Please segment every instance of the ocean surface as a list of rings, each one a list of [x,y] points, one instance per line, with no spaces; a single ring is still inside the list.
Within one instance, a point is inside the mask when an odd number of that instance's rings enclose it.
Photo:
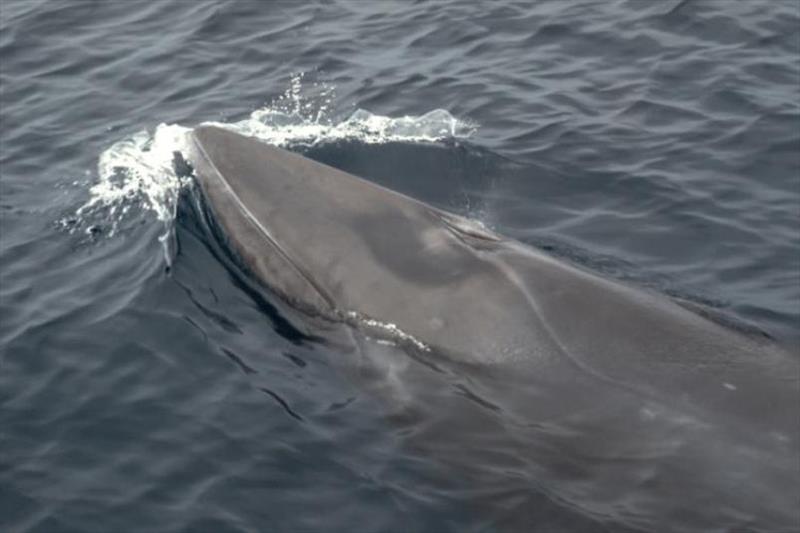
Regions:
[[[417,452],[413,436],[449,414],[435,402],[419,402],[412,418],[338,370],[348,350],[304,336],[294,327],[305,318],[225,262],[189,202],[191,179],[175,175],[171,161],[189,127],[213,121],[404,192],[607,277],[696,303],[747,334],[770,337],[797,353],[800,328],[800,3],[793,0],[430,1],[338,0],[308,2],[2,0],[0,4],[0,530],[17,532],[238,531],[507,531],[590,531],[647,530],[646,510],[596,501],[564,501],[530,469],[486,448],[476,477],[459,479],[439,456]],[[442,391],[449,407],[466,391]],[[452,442],[442,455],[457,456],[462,443]],[[481,411],[489,424],[502,414]]]

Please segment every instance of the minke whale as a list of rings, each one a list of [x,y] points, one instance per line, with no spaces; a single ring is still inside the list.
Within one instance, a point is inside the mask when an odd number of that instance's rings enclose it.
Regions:
[[[800,373],[798,357],[768,338],[737,330],[666,296],[607,279],[498,234],[469,219],[446,212],[353,175],[219,127],[206,125],[193,129],[188,156],[205,203],[228,248],[250,274],[285,301],[308,314],[370,327],[381,324],[385,333],[417,354],[469,374],[470,393],[504,412],[512,422],[492,429],[493,437],[515,425],[514,457],[525,457],[539,489],[564,506],[581,508],[588,516],[624,516],[632,530],[758,531],[794,531],[800,529]],[[467,415],[437,433],[439,439],[477,439],[476,450],[489,442],[488,429],[458,430],[470,425]],[[420,390],[420,383],[408,383],[409,390]]]

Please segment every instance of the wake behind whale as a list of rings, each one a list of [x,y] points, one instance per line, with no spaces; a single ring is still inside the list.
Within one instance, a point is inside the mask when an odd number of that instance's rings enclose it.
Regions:
[[[405,388],[405,402],[441,402],[448,414],[412,440],[412,446],[439,460],[456,479],[454,487],[491,487],[498,477],[516,479],[520,494],[543,492],[560,505],[572,507],[602,523],[612,513],[632,528],[686,530],[792,528],[797,520],[798,363],[776,345],[732,331],[658,295],[636,290],[566,264],[463,219],[348,174],[220,128],[205,125],[194,130],[188,154],[208,207],[228,246],[244,267],[267,287],[306,314],[368,326],[382,325],[385,336],[425,349],[436,368],[448,368],[448,383],[480,408],[469,407],[436,389],[441,379],[404,364],[393,371],[393,388]],[[514,512],[496,513],[495,522],[512,527],[535,526],[535,512],[521,504]],[[459,454],[441,454],[457,441]],[[502,412],[502,419],[486,418],[486,411]],[[498,455],[508,462],[501,469],[496,462]]]

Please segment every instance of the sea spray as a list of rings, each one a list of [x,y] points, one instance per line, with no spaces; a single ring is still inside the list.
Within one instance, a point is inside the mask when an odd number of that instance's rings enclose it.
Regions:
[[[437,109],[421,115],[393,117],[378,115],[361,108],[340,120],[333,118],[334,89],[322,82],[304,86],[302,74],[293,76],[286,91],[267,105],[254,111],[238,122],[204,122],[260,139],[269,144],[290,149],[344,141],[366,144],[379,144],[396,142],[415,143],[434,143],[454,139],[464,139],[472,135],[477,126],[455,117],[445,110]],[[108,230],[103,232],[111,237],[128,218],[148,213],[164,224],[164,231],[160,238],[170,261],[168,245],[173,228],[180,191],[192,181],[190,177],[177,175],[173,166],[174,152],[185,153],[191,128],[175,124],[159,124],[153,131],[143,130],[112,143],[99,157],[96,182],[89,190],[89,198],[77,211],[78,224],[71,225],[72,230],[102,226]]]

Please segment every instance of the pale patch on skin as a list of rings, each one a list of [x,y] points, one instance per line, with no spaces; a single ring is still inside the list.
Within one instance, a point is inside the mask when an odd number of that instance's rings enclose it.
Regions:
[[[446,243],[446,239],[442,238],[442,231],[437,227],[432,227],[427,229],[420,235],[420,239],[424,245],[424,251],[432,251]]]

